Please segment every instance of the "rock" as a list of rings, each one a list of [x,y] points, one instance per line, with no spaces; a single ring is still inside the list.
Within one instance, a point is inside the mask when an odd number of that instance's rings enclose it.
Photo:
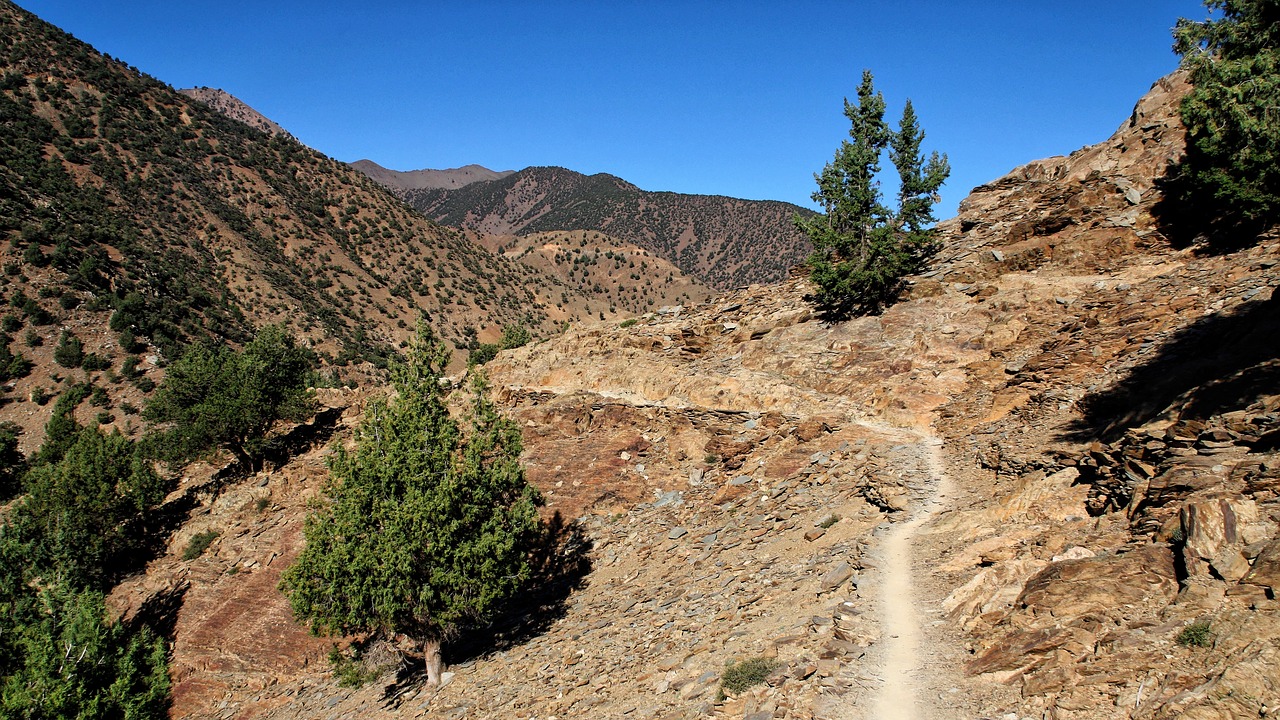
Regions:
[[[1269,588],[1273,596],[1280,587],[1280,537],[1271,541],[1258,555],[1254,561],[1252,567],[1241,581],[1245,583]]]
[[[1208,562],[1214,573],[1227,582],[1236,582],[1243,578],[1250,570],[1250,564],[1237,546],[1229,546],[1224,548]]]
[[[1058,621],[1091,613],[1103,613],[1117,606],[1151,604],[1161,608],[1174,598],[1179,588],[1171,550],[1166,546],[1149,545],[1121,555],[1102,556],[1052,563],[1028,580],[1015,605],[1027,613],[1052,617]]]
[[[824,575],[820,582],[820,591],[825,592],[833,590],[841,586],[852,577],[854,572],[852,567],[846,561],[841,561]]]
[[[730,480],[729,485],[737,487],[745,485],[753,481],[752,477],[748,475],[741,475]]]
[[[1253,523],[1257,518],[1257,508],[1253,502],[1242,498],[1206,500],[1192,500],[1183,505],[1180,511],[1180,519],[1184,542],[1183,555],[1189,572],[1206,572],[1205,562],[1213,560],[1225,546],[1237,544],[1241,539],[1239,531],[1242,525]]]
[[[684,536],[689,532],[685,527],[675,527],[668,532],[667,537],[668,539],[675,540]]]

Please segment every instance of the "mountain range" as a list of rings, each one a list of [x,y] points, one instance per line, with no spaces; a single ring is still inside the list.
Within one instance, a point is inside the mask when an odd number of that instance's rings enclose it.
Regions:
[[[586,175],[560,167],[532,167],[490,179],[478,179],[461,186],[414,186],[402,175],[391,178],[362,161],[354,165],[375,179],[397,190],[410,205],[439,223],[495,235],[581,230],[598,232],[645,249],[713,289],[724,290],[748,284],[778,281],[809,254],[811,247],[806,237],[791,225],[793,215],[811,215],[812,211],[779,201],[749,201],[717,196],[645,191],[615,176],[604,174]],[[456,173],[460,171],[416,171],[420,173]],[[483,174],[476,171],[470,177],[480,178]]]

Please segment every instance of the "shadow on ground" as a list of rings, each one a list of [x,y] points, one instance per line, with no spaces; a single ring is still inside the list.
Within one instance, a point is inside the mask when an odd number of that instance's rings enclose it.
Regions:
[[[1109,443],[1122,435],[1127,428],[1139,426],[1167,412],[1186,419],[1203,419],[1215,414],[1242,409],[1263,396],[1280,392],[1280,290],[1269,299],[1246,302],[1230,312],[1207,316],[1182,329],[1154,349],[1153,357],[1129,371],[1128,375],[1110,387],[1088,395],[1079,402],[1084,416],[1067,430],[1066,439],[1078,441],[1102,440]]]

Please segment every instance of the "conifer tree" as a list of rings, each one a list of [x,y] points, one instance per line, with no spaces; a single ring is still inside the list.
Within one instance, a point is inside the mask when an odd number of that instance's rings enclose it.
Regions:
[[[306,385],[313,357],[310,351],[297,346],[295,340],[281,326],[269,325],[262,328],[241,353],[222,345],[196,344],[169,367],[165,379],[146,407],[143,415],[153,422],[170,424],[163,436],[163,447],[172,458],[186,459],[216,446],[226,447],[245,465],[252,466],[264,456],[268,432],[278,420],[304,421],[314,413],[314,397]]]
[[[448,412],[440,379],[450,353],[423,322],[405,365],[393,369],[394,400],[372,402],[356,435],[354,452],[338,447],[330,465],[329,504],[306,519],[306,547],[281,581],[297,617],[309,621],[314,631],[330,634],[369,632],[407,635],[422,644],[430,684],[438,683],[442,664],[441,643],[461,631],[468,622],[484,618],[515,593],[529,577],[528,550],[538,534],[540,494],[526,482],[518,459],[522,446],[517,426],[497,414],[482,379],[474,380],[469,427],[465,433]]]
[[[936,194],[950,172],[946,157],[935,152],[926,160],[920,148],[924,138],[911,104],[908,100],[897,132],[890,129],[884,119],[885,103],[881,94],[874,89],[872,74],[865,70],[857,92],[858,104],[844,103],[844,114],[851,121],[850,140],[843,140],[834,158],[815,179],[819,185],[812,198],[823,205],[825,213],[808,219],[796,216],[794,223],[810,238],[815,250],[808,260],[815,289],[812,298],[819,310],[832,319],[881,311],[900,292],[903,276],[920,270],[935,251],[932,208]],[[880,157],[887,148],[902,182],[896,212],[884,206],[879,186]]]
[[[1181,118],[1187,130],[1186,155],[1164,183],[1165,200],[1158,210],[1174,235],[1203,236],[1223,247],[1251,244],[1259,233],[1280,222],[1280,4],[1274,0],[1205,0],[1208,8],[1221,11],[1221,17],[1200,22],[1180,18],[1174,30],[1175,51],[1179,53],[1193,87],[1180,105]]]

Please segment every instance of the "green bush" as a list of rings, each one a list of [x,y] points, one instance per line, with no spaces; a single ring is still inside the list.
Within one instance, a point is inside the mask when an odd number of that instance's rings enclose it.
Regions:
[[[1183,628],[1176,637],[1176,642],[1180,645],[1190,647],[1208,647],[1212,644],[1214,635],[1211,630],[1211,623],[1207,620],[1197,620]]]
[[[729,664],[722,675],[721,688],[722,693],[727,692],[736,694],[763,682],[773,670],[779,666],[779,661],[771,658],[757,657]]]
[[[77,368],[83,363],[85,356],[82,342],[68,331],[63,331],[58,344],[54,351],[53,356],[56,363],[65,368]]]
[[[191,537],[182,554],[182,559],[186,561],[193,560],[201,556],[219,535],[218,531],[210,529],[197,533]]]

